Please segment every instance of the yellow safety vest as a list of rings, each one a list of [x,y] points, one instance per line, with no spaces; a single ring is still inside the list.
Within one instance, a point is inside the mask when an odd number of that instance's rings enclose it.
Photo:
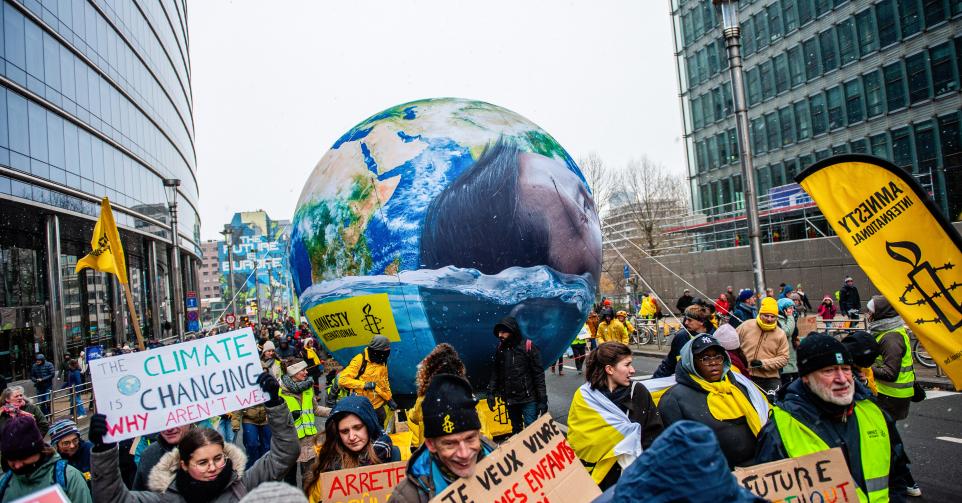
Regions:
[[[876,336],[876,341],[880,342],[881,338],[891,332],[896,332],[902,335],[905,347],[905,351],[901,359],[899,372],[895,382],[885,381],[876,378],[878,393],[895,398],[910,398],[914,396],[914,388],[915,376],[910,341],[905,327],[901,327],[897,329],[882,333]],[[879,355],[877,362],[883,362],[883,356]]]
[[[891,461],[891,449],[887,424],[880,408],[868,400],[862,400],[855,403],[855,416],[859,427],[861,468],[866,488],[856,487],[860,503],[887,503],[889,499],[889,477]],[[788,456],[795,458],[831,449],[820,437],[807,426],[776,405],[772,410],[775,423]]]
[[[300,415],[294,422],[298,439],[317,434],[317,430],[313,404],[313,396],[314,392],[312,388],[302,392],[300,403],[296,396],[286,393],[283,389],[279,391],[279,395],[283,398],[287,406],[290,411],[300,411]]]

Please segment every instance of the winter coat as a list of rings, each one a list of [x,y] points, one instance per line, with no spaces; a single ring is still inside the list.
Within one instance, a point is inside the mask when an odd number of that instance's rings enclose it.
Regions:
[[[857,419],[854,413],[847,413],[844,419],[834,417],[818,404],[822,402],[799,379],[792,382],[787,388],[784,399],[776,404],[783,410],[801,422],[822,439],[830,448],[841,447],[849,469],[855,483],[864,489],[865,485],[861,464],[860,437]],[[892,419],[886,415],[885,419],[888,429],[888,437],[891,448],[890,456],[889,491],[890,503],[906,502],[905,489],[910,479],[908,461],[900,435]],[[789,458],[774,419],[770,421],[760,430],[755,458],[758,464]],[[870,400],[863,387],[856,387],[854,401]]]
[[[148,481],[150,473],[159,460],[169,452],[174,449],[175,446],[166,442],[161,435],[157,435],[155,440],[140,453],[140,458],[137,464],[137,468],[131,488],[135,491],[144,491],[149,490]]]
[[[46,436],[49,427],[49,423],[46,418],[46,417],[37,405],[27,400],[24,406],[19,409],[32,415],[37,423],[39,429],[42,436]],[[6,413],[0,413],[0,431],[1,433],[7,422],[13,417]]]
[[[82,440],[76,453],[72,457],[68,458],[65,456],[61,455],[61,458],[65,460],[84,475],[85,480],[89,480],[91,468],[91,450],[93,445],[90,441]]]
[[[641,425],[641,445],[643,449],[648,449],[667,425],[647,388],[642,383],[632,382],[630,386],[617,387],[613,392],[605,388],[598,390],[620,409],[627,414],[630,421]],[[616,462],[599,485],[603,488],[613,486],[622,473],[620,465]]]
[[[788,346],[789,352],[788,363],[781,369],[781,373],[798,373],[797,362],[797,356],[795,346],[795,342],[798,336],[798,332],[797,319],[790,315],[779,315],[779,319],[778,323],[780,328],[785,332],[789,342]],[[788,317],[792,317],[791,321]]]
[[[268,420],[266,407],[262,404],[240,410],[235,412],[231,416],[231,426],[232,430],[237,431],[241,429],[243,424],[252,424],[262,426],[267,424]]]
[[[823,303],[819,305],[818,311],[818,315],[824,320],[833,320],[837,314],[837,310],[834,304],[835,303],[827,304]]]
[[[357,394],[368,398],[376,410],[392,399],[393,395],[390,387],[387,364],[372,363],[366,347],[361,354],[356,355],[338,375],[338,384],[341,389],[350,390]],[[367,390],[363,388],[367,382],[375,382],[375,390]],[[363,359],[367,361],[364,372],[360,373]]]
[[[839,304],[839,308],[842,314],[847,316],[849,310],[856,310],[861,311],[861,304],[858,289],[854,286],[844,285],[839,291],[838,298]]]
[[[596,342],[600,343],[613,341],[616,342],[620,342],[627,345],[629,341],[629,331],[625,323],[616,318],[608,322],[602,324],[606,326],[603,333],[603,338],[599,338]]]
[[[746,303],[743,302],[736,305],[732,312],[732,316],[729,322],[733,327],[738,328],[743,323],[752,321],[757,317],[757,312],[756,308]]]
[[[714,301],[715,310],[722,315],[730,315],[730,304],[728,300],[720,296]]]
[[[763,331],[755,320],[750,320],[741,324],[736,330],[739,336],[740,346],[749,364],[754,360],[761,360],[762,367],[750,369],[751,376],[758,378],[779,378],[779,370],[789,362],[789,345],[787,337],[782,329],[776,326],[772,331]]]
[[[448,487],[437,488],[432,475],[436,461],[435,457],[431,455],[426,446],[423,445],[413,453],[407,465],[405,477],[394,489],[389,500],[394,503],[427,503],[439,492]],[[485,457],[497,448],[496,444],[481,436],[481,457]],[[450,484],[454,480],[443,482]]]
[[[692,304],[693,298],[691,295],[683,294],[678,300],[676,304],[676,308],[679,313],[683,313],[686,308]]]
[[[55,375],[55,370],[54,366],[51,362],[44,360],[41,364],[32,364],[30,374],[38,392],[43,392],[48,391],[52,387],[53,379]]]
[[[32,473],[24,476],[13,475],[10,480],[2,501],[7,502],[13,501],[55,484],[55,465],[60,458],[58,454],[53,454]],[[92,503],[91,493],[83,474],[78,470],[68,464],[65,470],[65,479],[66,487],[62,488],[71,502],[76,503]]]
[[[697,335],[682,327],[674,333],[670,345],[670,350],[652,376],[654,378],[668,377],[674,375],[682,347]]]
[[[508,406],[533,402],[547,403],[547,396],[543,368],[539,349],[533,343],[529,344],[522,336],[516,320],[512,317],[506,317],[497,324],[508,328],[512,334],[508,339],[500,342],[494,356],[494,363],[488,387],[489,396],[500,396]]]
[[[236,503],[247,493],[263,482],[281,480],[295,464],[299,451],[297,437],[289,409],[283,403],[267,408],[272,434],[270,450],[245,472],[246,456],[242,449],[230,443],[225,444],[224,453],[231,461],[234,472],[231,482],[213,502],[218,503]],[[96,503],[145,503],[154,502],[175,503],[186,502],[178,490],[175,478],[180,462],[179,451],[175,448],[162,457],[151,471],[148,480],[149,491],[128,491],[120,479],[117,447],[92,453],[93,468],[92,491]]]

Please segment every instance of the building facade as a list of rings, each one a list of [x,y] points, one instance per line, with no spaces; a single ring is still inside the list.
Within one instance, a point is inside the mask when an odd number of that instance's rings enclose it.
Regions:
[[[959,220],[962,208],[962,158],[960,74],[962,70],[962,0],[740,0],[739,7],[743,63],[756,181],[766,242],[829,235],[833,232],[810,201],[793,199],[792,178],[816,161],[840,153],[868,153],[888,160],[913,174],[951,221]],[[727,53],[721,32],[720,15],[710,0],[670,0],[687,159],[694,210],[703,221],[682,231],[699,233],[699,241],[709,248],[747,244],[744,220],[739,220],[744,201]]]
[[[92,270],[74,272],[77,260],[87,254],[102,196],[110,199],[126,254],[130,287],[144,336],[161,339],[173,334],[173,281],[181,282],[184,292],[197,290],[196,268],[200,261],[198,199],[185,3],[181,0],[115,1],[37,1],[3,0],[0,11],[0,215],[0,375],[21,379],[36,350],[59,364],[66,353],[74,356],[91,344],[120,345],[135,339],[123,295],[115,278]],[[171,247],[169,202],[163,179],[180,179],[177,197],[180,250]],[[173,278],[171,265],[174,252],[180,255],[181,277]]]
[[[291,315],[298,319],[288,259],[290,242],[291,224],[289,220],[273,220],[262,210],[235,213],[229,225],[231,232],[231,249],[229,253],[226,242],[219,242],[219,260],[222,289],[234,297],[236,306],[230,306],[231,311],[254,320],[275,317],[281,315]],[[231,272],[231,257],[233,261],[233,269]]]
[[[202,261],[199,268],[200,274],[200,278],[199,297],[203,300],[220,299],[222,295],[221,290],[221,284],[220,265],[218,255],[218,251],[223,242],[215,240],[206,240],[201,245],[202,257]]]

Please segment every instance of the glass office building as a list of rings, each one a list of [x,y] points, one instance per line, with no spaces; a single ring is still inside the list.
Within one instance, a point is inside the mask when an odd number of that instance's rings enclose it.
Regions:
[[[743,63],[750,124],[750,137],[765,237],[770,242],[832,233],[814,208],[778,210],[772,195],[786,190],[795,175],[815,161],[839,153],[868,153],[887,159],[913,174],[951,221],[959,220],[962,210],[962,140],[960,136],[960,74],[962,70],[962,0],[743,0],[739,1]],[[743,207],[742,184],[726,48],[720,25],[720,15],[710,0],[670,0],[683,117],[687,162],[695,211],[702,214],[701,228],[720,232],[707,247],[718,247],[746,244],[744,225],[713,226],[711,222],[736,220]]]
[[[196,290],[195,269],[200,260],[197,180],[185,3],[181,0],[45,0],[3,0],[0,12],[0,375],[21,379],[38,349],[59,365],[64,354],[76,355],[90,344],[122,345],[135,339],[123,296],[114,277],[89,270],[75,273],[76,261],[90,251],[90,241],[102,196],[109,196],[125,249],[131,290],[145,337],[163,338],[171,335],[173,281],[182,281],[185,291]],[[179,179],[178,210],[180,249],[173,251],[164,179]],[[172,253],[180,253],[182,278],[171,277]]]

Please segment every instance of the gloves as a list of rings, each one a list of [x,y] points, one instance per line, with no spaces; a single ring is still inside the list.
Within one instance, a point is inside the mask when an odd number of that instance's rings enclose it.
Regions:
[[[100,452],[108,450],[114,446],[114,443],[105,443],[103,439],[108,431],[108,429],[105,415],[98,413],[92,417],[89,425],[88,438],[94,445],[93,450]]]
[[[761,360],[760,360],[754,359],[756,360],[751,360],[749,364],[750,368],[758,368],[762,367],[763,364],[762,364]]]
[[[548,409],[547,401],[545,400],[540,402],[539,402],[537,406],[537,416],[541,416],[547,413]]]
[[[278,405],[281,403],[279,392],[280,386],[276,379],[268,372],[263,372],[257,379],[257,383],[264,392],[268,395],[269,399],[265,404],[266,406],[270,407]]]
[[[398,406],[396,402],[392,399],[388,400],[386,404],[387,404],[388,408],[392,410],[397,410]]]
[[[363,389],[372,391],[375,390],[376,384],[375,382],[366,382]]]
[[[496,407],[496,398],[494,397],[488,397],[486,400],[487,405],[490,411],[494,411]]]

